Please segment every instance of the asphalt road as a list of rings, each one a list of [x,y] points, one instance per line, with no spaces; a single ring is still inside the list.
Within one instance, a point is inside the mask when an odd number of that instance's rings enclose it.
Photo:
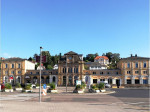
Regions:
[[[55,94],[47,94],[47,96],[42,96],[42,104],[47,105],[45,108],[48,108],[51,104],[52,106],[52,111],[55,107],[56,109],[55,110],[60,109],[56,107],[59,106],[65,110],[66,108],[67,110],[69,105],[70,107],[71,108],[75,110],[73,111],[80,109],[82,110],[82,112],[86,111],[86,110],[90,112],[89,109],[95,109],[95,111],[97,111],[102,108],[101,112],[104,112],[108,110],[112,110],[112,112],[150,112],[149,105],[149,89],[106,89],[109,91],[116,91],[115,93],[107,94],[85,93],[87,94],[76,94],[72,93],[72,92],[74,88],[68,88],[68,93],[65,93],[65,87],[59,87],[58,89],[59,93]],[[25,104],[30,103],[30,105],[34,105],[36,107],[35,103],[38,103],[39,98],[38,97],[38,89],[34,91],[36,92],[34,93],[15,93],[17,92],[11,93],[1,93],[0,98],[1,103],[0,104],[4,104],[0,107],[4,107],[2,108],[7,111],[7,106],[6,108],[5,105],[6,103],[8,107],[8,102],[14,102],[11,111],[9,108],[8,111],[12,112],[12,109],[14,109],[14,111],[17,111],[22,108],[25,108]],[[22,101],[22,106],[18,107],[18,110],[17,110],[13,107],[21,103]],[[41,111],[43,107],[41,104],[41,108],[40,105]],[[62,112],[63,112],[62,109],[59,110]],[[71,110],[69,111],[64,111],[66,112],[70,112]],[[12,104],[13,103],[10,103],[10,107]],[[75,105],[76,107],[73,106]]]
[[[113,96],[117,98],[126,104],[131,104],[129,105],[137,106],[143,108],[145,108],[145,110],[149,108],[150,111],[150,89],[110,89],[116,91],[116,93],[110,94],[108,95]]]

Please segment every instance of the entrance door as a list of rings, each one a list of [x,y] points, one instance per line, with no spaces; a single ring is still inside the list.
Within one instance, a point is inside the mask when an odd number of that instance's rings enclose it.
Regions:
[[[69,84],[71,87],[72,83],[72,76],[69,76]]]
[[[63,76],[63,85],[66,85],[66,76]]]
[[[120,79],[116,79],[116,84],[119,88],[120,84]]]

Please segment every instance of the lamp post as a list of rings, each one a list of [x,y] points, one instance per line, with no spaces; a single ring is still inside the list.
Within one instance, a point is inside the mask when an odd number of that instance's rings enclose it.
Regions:
[[[41,102],[41,69],[42,57],[42,49],[44,48],[40,47],[40,81],[39,94],[39,102]]]
[[[66,93],[67,91],[67,54],[66,56]]]

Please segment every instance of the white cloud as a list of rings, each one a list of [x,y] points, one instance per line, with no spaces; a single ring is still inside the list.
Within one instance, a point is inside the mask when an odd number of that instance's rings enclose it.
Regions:
[[[7,53],[3,53],[2,56],[2,57],[7,58],[13,57],[11,55]]]

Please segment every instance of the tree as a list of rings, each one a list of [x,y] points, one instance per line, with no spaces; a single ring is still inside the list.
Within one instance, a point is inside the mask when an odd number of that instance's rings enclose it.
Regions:
[[[32,61],[33,60],[31,56],[28,60],[28,61]]]

